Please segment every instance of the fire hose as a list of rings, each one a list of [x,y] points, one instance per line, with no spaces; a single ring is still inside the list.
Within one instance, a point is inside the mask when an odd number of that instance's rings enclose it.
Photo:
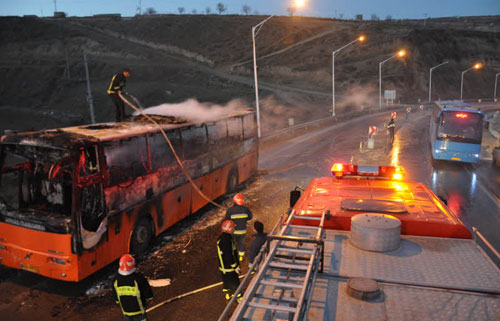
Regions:
[[[171,142],[163,129],[155,120],[145,113],[139,108],[134,105],[123,96],[121,92],[118,92],[119,97],[131,108],[136,111],[147,119],[160,130],[164,138],[168,144],[176,160],[184,174],[198,194],[204,198],[205,200],[219,208],[224,209],[225,207],[213,201],[205,195],[195,183],[183,165]],[[132,98],[137,102],[136,97]],[[133,97],[132,94],[128,96]]]
[[[200,288],[168,299],[157,304],[146,309],[146,312],[149,312],[157,308],[166,304],[185,297],[213,288],[219,286],[223,284],[223,282],[220,282]],[[240,279],[245,277],[247,275],[245,274],[239,276]]]

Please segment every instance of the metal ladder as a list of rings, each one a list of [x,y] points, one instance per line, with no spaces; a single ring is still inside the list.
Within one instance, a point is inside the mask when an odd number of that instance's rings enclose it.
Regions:
[[[278,321],[290,320],[297,321],[306,319],[317,273],[323,271],[324,244],[324,233],[323,228],[326,215],[324,211],[321,217],[311,217],[297,216],[293,210],[284,225],[277,234],[268,236],[268,254],[260,266],[258,271],[246,290],[242,299],[230,318],[231,321],[248,320],[274,320]],[[290,224],[294,219],[319,221],[318,226],[300,225]],[[301,234],[308,234],[308,236],[301,236]]]

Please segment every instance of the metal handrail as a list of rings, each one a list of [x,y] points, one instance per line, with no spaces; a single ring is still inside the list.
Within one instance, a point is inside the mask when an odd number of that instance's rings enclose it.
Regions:
[[[496,256],[500,261],[500,254],[483,236],[477,229],[476,227],[472,227],[474,234],[478,236],[492,252],[492,253],[496,255]]]
[[[264,258],[267,251],[267,244],[264,244],[259,252],[252,265],[238,287],[233,296],[228,303],[222,313],[218,319],[218,321],[222,321],[226,319],[231,311],[233,304],[236,302],[238,293],[242,293],[244,288],[248,282],[252,273],[260,263],[263,258]],[[279,218],[273,227],[269,235],[273,235],[281,224],[282,221],[285,215],[281,214]],[[270,242],[269,238],[266,243]]]

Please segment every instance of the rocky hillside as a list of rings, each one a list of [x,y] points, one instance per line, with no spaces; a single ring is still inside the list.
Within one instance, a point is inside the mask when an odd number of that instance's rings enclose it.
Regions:
[[[195,98],[200,101],[222,104],[238,98],[252,107],[254,101],[251,27],[266,17],[260,16],[191,15],[158,15],[117,19],[101,17],[56,19],[46,18],[0,18],[0,66],[2,73],[0,80],[0,129],[21,129],[65,126],[89,122],[83,54],[87,55],[97,121],[113,121],[114,107],[105,92],[112,75],[126,65],[133,71],[126,90],[137,96],[145,107]],[[495,74],[500,72],[500,16],[487,17],[432,19],[416,21],[350,21],[293,17],[274,17],[264,25],[256,38],[263,114],[267,121],[267,131],[284,126],[287,117],[294,117],[301,121],[328,116],[331,103],[331,53],[364,33],[367,38],[366,43],[352,45],[337,55],[335,69],[338,112],[378,104],[378,65],[401,48],[407,49],[408,57],[388,61],[383,67],[383,89],[395,89],[401,102],[414,102],[427,99],[429,68],[448,59],[448,64],[433,72],[433,99],[457,99],[460,95],[461,72],[477,61],[484,62],[485,69],[467,72],[464,84],[464,99],[492,98]]]

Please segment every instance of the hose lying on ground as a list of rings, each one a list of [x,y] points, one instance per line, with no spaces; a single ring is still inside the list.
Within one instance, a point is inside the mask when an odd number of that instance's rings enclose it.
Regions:
[[[146,312],[149,312],[161,306],[174,301],[200,292],[219,286],[223,284],[223,282],[219,282],[214,284],[197,289],[180,295],[174,297],[161,302],[157,304],[146,309]],[[245,277],[247,275],[245,274],[239,276],[240,279]]]

